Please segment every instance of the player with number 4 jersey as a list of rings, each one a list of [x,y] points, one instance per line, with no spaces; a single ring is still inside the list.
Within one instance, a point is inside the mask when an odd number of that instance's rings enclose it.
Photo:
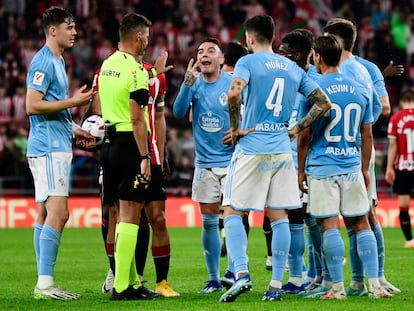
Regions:
[[[253,285],[249,273],[246,253],[247,238],[242,221],[244,211],[249,210],[266,211],[271,222],[272,232],[272,279],[266,292],[262,299],[268,301],[281,300],[281,289],[285,263],[287,259],[291,240],[288,221],[287,210],[300,208],[299,189],[291,149],[290,140],[330,108],[329,100],[316,83],[309,79],[304,70],[291,60],[273,52],[272,43],[274,36],[274,21],[269,15],[259,15],[245,21],[247,47],[254,53],[240,58],[236,65],[229,93],[229,107],[232,143],[236,145],[228,172],[223,204],[231,206],[224,211],[224,224],[229,255],[233,260],[236,276],[236,280],[232,287],[220,297],[220,302],[232,302],[242,293],[251,289]],[[288,131],[288,123],[298,91],[315,103],[311,112]],[[239,125],[239,119],[241,102],[245,107],[241,125]]]

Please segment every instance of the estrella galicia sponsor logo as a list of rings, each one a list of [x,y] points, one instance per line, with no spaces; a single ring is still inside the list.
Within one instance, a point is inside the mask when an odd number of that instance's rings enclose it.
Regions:
[[[216,132],[220,131],[223,127],[224,125],[224,121],[221,117],[220,115],[216,114],[211,111],[208,111],[208,112],[201,114],[198,119],[199,124],[201,128],[207,132]]]

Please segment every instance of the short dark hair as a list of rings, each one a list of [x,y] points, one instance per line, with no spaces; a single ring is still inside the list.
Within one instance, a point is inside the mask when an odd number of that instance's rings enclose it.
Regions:
[[[348,20],[341,18],[331,18],[326,25],[322,31],[339,36],[343,42],[344,49],[347,51],[352,52],[356,38],[357,34],[357,30],[355,24]]]
[[[225,49],[224,56],[224,64],[234,67],[237,61],[242,57],[248,54],[247,48],[237,42],[229,42],[226,47]]]
[[[127,13],[122,19],[120,23],[119,30],[119,37],[121,41],[127,39],[136,32],[142,30],[143,28],[150,27],[153,23],[144,16],[136,13]]]
[[[221,52],[222,51],[223,51],[221,44],[219,40],[215,38],[209,37],[210,38],[206,38],[201,41],[198,46],[200,46],[202,44],[207,42],[212,43],[218,46]]]
[[[309,54],[314,45],[313,36],[312,32],[308,30],[304,29],[297,29],[288,33],[282,38],[282,42],[287,48],[294,49],[301,52],[303,51],[305,54]]]
[[[333,35],[327,35],[325,36],[321,36],[315,39],[315,44],[314,49],[316,53],[320,54],[321,58],[322,58],[324,63],[329,66],[338,66],[341,57],[343,46],[342,42],[337,36]]]
[[[256,37],[257,41],[260,43],[267,43],[271,44],[273,42],[275,31],[275,26],[274,21],[272,17],[268,15],[257,15],[245,21],[243,25],[247,33],[253,33]]]
[[[42,16],[42,27],[46,34],[47,32],[49,27],[52,26],[56,26],[62,23],[67,23],[68,25],[73,23],[76,21],[75,20],[71,12],[63,8],[54,6],[45,10]]]
[[[414,91],[410,89],[406,89],[408,90],[405,90],[400,93],[399,100],[401,102],[414,102]]]

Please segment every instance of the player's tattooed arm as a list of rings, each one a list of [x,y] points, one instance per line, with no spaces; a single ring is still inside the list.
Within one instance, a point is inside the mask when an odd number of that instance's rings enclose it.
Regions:
[[[244,131],[239,128],[240,113],[240,109],[242,102],[241,92],[246,85],[245,81],[239,78],[236,78],[232,80],[230,89],[228,95],[228,103],[230,120],[230,124],[231,144],[235,144],[240,137],[246,135],[249,131]]]
[[[293,139],[299,132],[308,127],[317,119],[322,116],[325,112],[329,110],[331,106],[331,102],[324,92],[320,88],[316,88],[308,97],[312,102],[313,104],[307,115],[297,122],[297,123],[289,132],[289,136]]]
[[[230,125],[232,129],[232,130],[236,130],[239,126],[240,112],[241,103],[242,103],[241,93],[246,84],[242,79],[236,78],[232,81],[228,96],[228,101],[230,120]]]

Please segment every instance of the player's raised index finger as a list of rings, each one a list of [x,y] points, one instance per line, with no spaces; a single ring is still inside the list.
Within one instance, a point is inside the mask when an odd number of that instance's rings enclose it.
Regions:
[[[192,57],[189,62],[187,67],[187,71],[188,71],[192,70],[193,62],[194,64],[194,60]]]
[[[192,69],[194,71],[196,71],[200,64],[201,64],[201,60],[197,60]]]

